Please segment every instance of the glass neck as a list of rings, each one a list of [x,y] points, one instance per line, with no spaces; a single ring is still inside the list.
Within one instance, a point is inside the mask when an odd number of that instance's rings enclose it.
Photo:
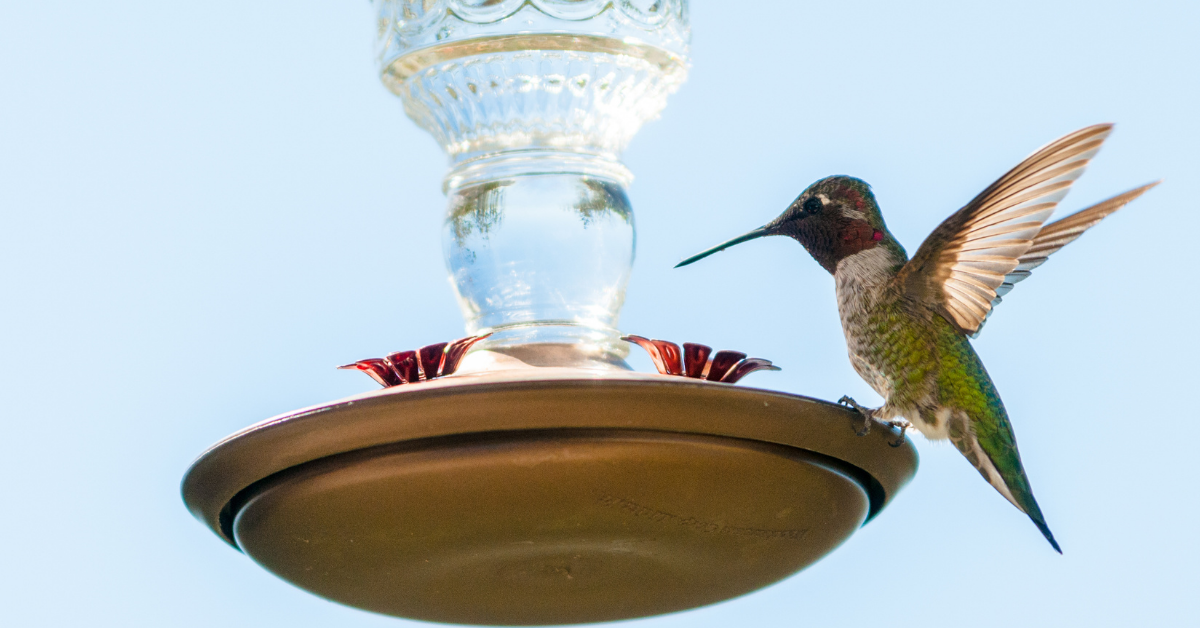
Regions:
[[[618,319],[634,258],[635,230],[633,215],[622,180],[602,175],[628,173],[618,162],[571,153],[513,151],[455,169],[447,179],[449,204],[443,231],[443,252],[469,334],[493,334],[479,348],[505,354],[533,366],[570,366],[590,368],[623,368],[627,347],[619,340]]]

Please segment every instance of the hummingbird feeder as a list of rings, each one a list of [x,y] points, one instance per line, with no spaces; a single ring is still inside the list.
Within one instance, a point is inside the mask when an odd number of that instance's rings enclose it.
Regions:
[[[687,75],[689,33],[687,0],[376,0],[381,80],[401,99],[407,115],[441,142],[452,163],[443,185],[449,200],[442,236],[445,259],[470,337],[345,366],[365,372],[385,388],[289,413],[250,426],[207,449],[186,473],[182,489],[188,509],[222,539],[282,579],[330,600],[378,613],[430,621],[472,624],[538,625],[619,620],[694,608],[750,592],[794,574],[834,549],[879,512],[916,473],[916,453],[910,443],[893,449],[885,429],[855,437],[859,415],[834,403],[733,384],[756,369],[776,369],[769,361],[698,345],[622,336],[617,325],[634,254],[634,218],[625,190],[633,178],[618,156],[643,123],[657,116]],[[660,373],[634,373],[624,361],[632,342],[648,351]]]

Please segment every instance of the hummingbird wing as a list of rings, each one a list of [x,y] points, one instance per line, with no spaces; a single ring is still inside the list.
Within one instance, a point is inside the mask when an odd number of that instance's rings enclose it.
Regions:
[[[931,306],[964,334],[974,334],[986,319],[998,290],[1018,267],[1057,205],[1097,152],[1111,131],[1111,123],[1088,127],[1067,135],[1038,150],[987,188],[974,199],[939,225],[925,240],[912,258],[900,271],[895,280],[906,295]]]
[[[1002,284],[994,290],[996,295],[990,305],[990,309],[985,318],[971,335],[977,337],[990,314],[1015,284],[1030,276],[1032,270],[1045,262],[1048,257],[1079,237],[1087,230],[1161,182],[1154,182],[1126,192],[1079,211],[1067,217],[1044,226],[1034,239],[1029,249],[1019,257],[1016,267],[1006,275]]]

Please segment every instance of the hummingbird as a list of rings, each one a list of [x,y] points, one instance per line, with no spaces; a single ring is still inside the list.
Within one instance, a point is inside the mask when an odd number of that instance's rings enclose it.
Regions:
[[[944,221],[922,242],[912,259],[888,229],[870,186],[860,179],[841,175],[824,178],[810,185],[778,217],[766,225],[686,259],[675,267],[685,266],[734,245],[766,236],[783,235],[797,240],[834,279],[839,313],[852,367],[885,401],[880,408],[865,408],[846,395],[839,402],[857,409],[863,419],[862,436],[876,423],[901,429],[895,447],[904,442],[904,430],[912,426],[930,440],[950,440],[991,486],[1030,518],[1055,550],[1062,553],[1032,493],[1007,413],[993,382],[970,343],[1005,294],[1064,246],[1159,182],[1139,187],[1047,224],[1056,207],[1111,133],[1112,124],[1099,124],[1073,132],[1036,151]]]

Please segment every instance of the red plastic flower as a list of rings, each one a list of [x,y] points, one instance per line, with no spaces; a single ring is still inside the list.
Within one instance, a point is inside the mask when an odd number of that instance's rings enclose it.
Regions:
[[[679,346],[669,341],[648,339],[640,336],[630,335],[621,339],[636,344],[646,350],[660,373],[727,383],[735,383],[750,373],[760,370],[782,370],[769,360],[758,358],[747,358],[746,353],[724,350],[714,353],[710,346],[684,342],[682,352]]]
[[[450,342],[437,343],[415,350],[392,353],[384,358],[375,358],[362,360],[337,368],[359,370],[364,372],[385,388],[408,383],[416,383],[433,379],[454,373],[465,354],[474,344],[491,334],[463,338]]]

